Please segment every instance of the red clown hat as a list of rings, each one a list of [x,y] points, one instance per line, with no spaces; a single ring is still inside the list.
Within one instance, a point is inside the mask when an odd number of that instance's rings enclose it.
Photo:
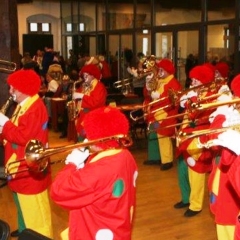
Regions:
[[[84,127],[86,134],[86,138],[89,140],[94,140],[112,136],[120,134],[124,134],[124,135],[128,134],[129,130],[129,124],[128,120],[124,114],[119,110],[118,109],[113,107],[108,106],[106,107],[102,107],[89,112],[89,113],[85,115],[84,120]],[[116,147],[118,145],[116,141],[109,141],[106,145],[103,143],[96,144],[102,147],[102,148],[106,148],[106,146]]]
[[[229,67],[227,63],[223,62],[218,62],[215,67],[216,67],[216,70],[220,73],[223,78],[228,78],[229,71]]]
[[[240,74],[239,74],[235,76],[231,82],[231,89],[233,93],[236,97],[240,97]]]
[[[174,74],[175,72],[175,68],[173,62],[168,59],[163,59],[158,62],[156,64],[158,68],[162,68],[163,69],[170,74]]]
[[[101,73],[99,68],[94,64],[90,64],[83,66],[81,70],[79,75],[81,76],[83,73],[87,73],[93,76],[97,79],[100,80],[101,76]]]
[[[38,93],[41,85],[41,80],[38,74],[33,70],[27,69],[29,70],[23,70],[23,69],[15,72],[8,76],[7,83],[19,91],[27,95],[32,96]]]
[[[205,84],[213,81],[214,79],[214,75],[215,75],[213,70],[209,67],[205,65],[198,65],[200,66],[196,66],[190,71],[189,76],[191,79],[194,78],[201,82],[203,84]]]

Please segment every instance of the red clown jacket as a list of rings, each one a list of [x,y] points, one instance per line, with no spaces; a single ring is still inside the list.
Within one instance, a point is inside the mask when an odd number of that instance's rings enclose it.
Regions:
[[[76,129],[79,135],[83,137],[84,139],[85,135],[83,124],[83,120],[85,115],[90,111],[100,107],[105,106],[106,102],[107,95],[107,91],[105,87],[101,82],[96,79],[94,79],[91,84],[91,87],[85,93],[83,88],[82,87],[77,90],[77,92],[84,93],[84,95],[80,103],[79,115],[76,121]]]
[[[104,240],[105,234],[110,234],[114,240],[131,240],[131,225],[135,204],[136,190],[135,183],[137,176],[137,167],[134,159],[130,152],[126,149],[119,150],[109,150],[90,157],[85,165],[82,169],[76,170],[76,166],[72,164],[66,165],[53,181],[50,193],[53,200],[62,207],[70,211],[69,218],[69,240],[87,240],[98,239],[97,236]]]
[[[5,164],[7,168],[8,164],[14,161],[22,159],[25,157],[25,148],[28,141],[32,139],[36,139],[42,142],[45,147],[48,143],[48,130],[47,126],[48,120],[48,116],[46,108],[42,100],[36,95],[26,100],[26,101],[21,108],[18,114],[15,112],[12,117],[11,121],[7,121],[3,128],[2,134],[5,144]],[[12,179],[7,183],[12,191],[24,194],[36,194],[41,192],[47,189],[51,182],[51,176],[48,167],[44,172],[40,172],[25,171],[21,173],[20,172],[15,174],[11,175]],[[24,160],[13,165],[9,168],[10,172],[14,173],[19,170],[28,168],[28,166]]]

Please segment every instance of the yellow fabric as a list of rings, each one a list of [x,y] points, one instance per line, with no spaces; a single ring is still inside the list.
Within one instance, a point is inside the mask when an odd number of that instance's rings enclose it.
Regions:
[[[168,113],[163,110],[158,110],[154,115],[154,117],[156,121],[160,121],[166,118],[168,114],[166,114]]]
[[[28,109],[39,97],[39,95],[37,94],[27,99],[25,103],[24,102],[23,106],[18,105],[13,115],[15,117],[12,119],[11,120],[16,126],[18,126],[18,119],[21,115],[25,114],[25,113]],[[20,111],[19,111],[19,107],[21,107]],[[17,110],[18,111],[20,112],[18,114]],[[15,115],[16,113],[16,117]]]
[[[159,82],[157,89],[157,90],[161,95],[164,91],[164,86],[169,83],[170,79],[171,81],[174,76],[173,75],[169,75],[169,76],[163,79],[159,79],[158,84]]]
[[[67,228],[61,232],[60,236],[62,240],[69,240],[69,236],[68,238],[69,232],[69,228]]]
[[[91,82],[91,85],[89,89],[88,87],[84,93],[86,95],[90,96],[90,92],[93,91],[99,81],[97,79],[93,79]]]
[[[160,153],[161,157],[161,160],[162,164],[169,163],[173,161],[173,148],[172,141],[170,137],[167,137],[157,134],[158,138],[159,149],[161,149]]]
[[[122,150],[120,149],[112,149],[108,150],[101,152],[98,154],[92,159],[91,159],[90,163],[96,162],[97,161],[102,158],[107,156],[111,156],[116,154],[120,152]]]
[[[202,149],[197,146],[198,144],[198,138],[194,138],[188,146],[187,149],[187,151],[192,158],[194,158],[195,161],[197,161],[201,155],[202,153]]]
[[[202,210],[203,202],[204,198],[205,184],[205,180],[206,174],[204,173],[198,173],[194,171],[190,168],[188,167],[189,180],[191,189],[189,201],[190,203],[189,209],[193,210],[194,211],[198,211]]]
[[[8,173],[13,174],[11,175],[13,179],[14,177],[15,179],[15,175],[17,175],[12,173],[15,173],[17,171],[20,164],[20,160],[19,162],[20,159],[17,159],[17,157],[16,153],[13,153],[8,161],[8,162],[5,169],[7,170],[4,170]]]
[[[212,185],[212,192],[217,196],[219,191],[219,187],[220,175],[221,173],[219,169],[217,168],[215,173]]]
[[[22,212],[26,228],[34,229],[41,234],[42,234],[50,238],[53,238],[52,226],[51,213],[50,204],[48,196],[48,189],[43,192],[38,194],[30,195],[26,195],[17,193],[18,198],[21,209],[22,209],[26,210]]]
[[[217,239],[220,240],[234,240],[234,236],[235,226],[227,225],[218,225],[217,223],[216,227],[217,231]]]

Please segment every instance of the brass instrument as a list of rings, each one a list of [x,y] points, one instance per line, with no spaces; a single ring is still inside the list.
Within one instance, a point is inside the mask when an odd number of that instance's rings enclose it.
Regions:
[[[197,102],[196,103],[192,103],[190,107],[186,112],[171,116],[167,118],[177,118],[189,114],[198,110],[202,110],[210,108],[214,108],[219,106],[228,104],[229,103],[224,103],[220,104],[220,102],[212,103],[206,104],[208,105],[203,104],[199,104],[206,101],[215,99],[225,93],[229,93],[229,91],[225,91],[221,93],[217,93],[207,97],[201,97],[201,92],[208,91],[218,91],[219,86],[222,86],[224,82],[222,78],[214,82],[197,86],[183,91],[176,91],[172,89],[168,89],[168,96],[156,100],[142,106],[142,108],[139,108],[130,112],[130,116],[133,121],[137,121],[151,114],[153,114],[161,110],[165,109],[169,107],[175,107],[179,105],[180,103],[180,99],[183,95],[188,93],[190,91],[198,91],[200,96]],[[148,112],[143,114],[143,115],[135,117],[134,115],[138,115],[139,110],[142,110],[158,103],[168,98],[170,100],[170,104],[167,105]],[[236,102],[232,101],[229,104],[239,103],[237,99]],[[160,119],[163,120],[165,119]]]
[[[199,137],[205,135],[220,133],[230,129],[234,129],[240,131],[240,124],[236,124],[227,127],[223,127],[214,129],[211,129],[197,130],[190,133],[180,131],[177,135],[176,138],[177,143],[181,143],[189,139]],[[209,146],[209,142],[211,142],[211,140],[207,143],[201,145],[204,145],[205,147]]]
[[[129,86],[135,82],[136,82],[149,75],[151,73],[149,72],[144,74],[139,74],[139,76],[137,77],[132,77],[120,80],[117,81],[113,83],[113,87],[119,89],[117,88],[121,88]]]
[[[4,114],[4,116],[13,102],[13,98],[14,97],[10,96],[2,107],[1,106],[0,112]]]
[[[49,164],[53,164],[62,162],[66,160],[62,160],[49,162],[49,157],[55,154],[61,153],[72,150],[76,148],[84,148],[93,146],[102,143],[114,140],[118,142],[120,148],[124,148],[132,146],[132,140],[127,136],[123,134],[119,134],[117,135],[111,136],[95,140],[91,140],[91,141],[73,144],[61,147],[45,149],[42,143],[38,140],[30,140],[27,144],[25,150],[25,158],[20,160],[16,161],[10,163],[5,170],[7,179],[10,179],[10,176],[20,172],[30,171],[37,172],[41,172],[45,170]],[[27,167],[19,171],[11,172],[15,168],[14,164],[18,163],[26,160]]]
[[[69,121],[73,121],[77,118],[78,114],[77,104],[75,100],[73,98],[71,101],[67,102],[68,117]],[[77,90],[76,89],[77,84],[81,84],[82,82],[82,80],[78,80],[73,83],[72,95],[73,97],[73,93]]]
[[[9,73],[11,73],[15,71],[17,67],[17,64],[13,62],[2,60],[0,58],[0,72]]]

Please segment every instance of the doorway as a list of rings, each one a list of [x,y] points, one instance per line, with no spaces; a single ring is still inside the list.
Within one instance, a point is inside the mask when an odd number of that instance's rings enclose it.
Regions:
[[[188,77],[189,69],[186,64],[188,59],[189,55],[193,55],[196,60],[196,65],[198,61],[199,41],[199,30],[184,30],[182,31],[174,31],[160,32],[156,33],[156,57],[160,59],[165,58],[172,60],[175,66],[176,70],[175,74],[177,78],[180,82],[184,89],[185,88],[185,84]]]

